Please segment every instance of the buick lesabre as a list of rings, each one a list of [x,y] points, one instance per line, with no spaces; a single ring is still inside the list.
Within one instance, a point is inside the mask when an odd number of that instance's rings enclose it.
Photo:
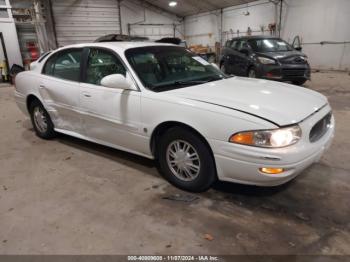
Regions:
[[[195,192],[205,191],[217,180],[262,186],[276,186],[291,180],[319,159],[329,146],[334,135],[334,120],[331,109],[326,97],[314,91],[283,83],[232,76],[227,76],[216,67],[184,48],[168,44],[115,42],[72,45],[53,51],[32,64],[32,70],[17,74],[15,92],[16,102],[21,110],[30,116],[36,134],[43,139],[53,138],[58,132],[157,160],[162,174],[169,182],[182,189]]]

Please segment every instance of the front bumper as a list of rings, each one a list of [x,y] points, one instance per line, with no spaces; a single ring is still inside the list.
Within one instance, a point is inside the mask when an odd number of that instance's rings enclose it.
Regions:
[[[298,65],[288,64],[284,64],[280,65],[259,65],[258,70],[258,76],[261,78],[273,80],[284,81],[310,80],[311,74],[311,70],[309,65],[307,64]]]
[[[319,112],[306,119],[299,124],[302,130],[302,137],[300,141],[294,145],[288,147],[276,149],[261,148],[234,144],[228,142],[213,140],[209,142],[213,150],[217,168],[217,172],[219,180],[238,183],[262,186],[276,186],[287,182],[295,177],[312,164],[320,160],[324,152],[331,144],[334,134],[334,130],[335,126],[334,117],[332,117],[330,127],[320,140],[314,143],[309,142],[309,133],[313,126],[332,110],[327,106]],[[266,174],[259,171],[261,167],[278,168],[282,168],[285,170],[282,174],[272,175]]]

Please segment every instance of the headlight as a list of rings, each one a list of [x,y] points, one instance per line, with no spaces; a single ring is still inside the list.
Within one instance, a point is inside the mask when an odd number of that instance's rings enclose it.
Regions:
[[[272,59],[264,57],[257,57],[258,61],[263,64],[276,64],[276,61]]]
[[[242,132],[234,134],[230,137],[229,142],[246,145],[261,147],[276,148],[285,147],[294,144],[300,140],[301,136],[301,131],[300,126],[297,125],[289,127],[271,130],[262,130]]]

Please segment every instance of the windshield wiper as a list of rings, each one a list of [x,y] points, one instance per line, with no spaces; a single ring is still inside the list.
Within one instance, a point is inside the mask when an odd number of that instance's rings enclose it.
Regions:
[[[193,80],[183,81],[179,81],[173,82],[178,85],[195,84],[201,84],[224,79],[225,78],[217,77],[207,77],[209,78],[198,80]]]
[[[161,85],[153,85],[152,88],[153,90],[158,89],[160,89],[172,87],[181,87],[189,85],[197,85],[220,80],[224,79],[225,78],[217,77],[210,77],[203,79],[191,80],[175,81],[167,84]]]
[[[198,80],[190,80],[186,81],[176,81],[170,84],[170,85],[174,85],[176,86],[180,85],[195,84],[202,84],[207,82],[208,81]]]
[[[189,81],[175,81],[167,84],[159,85],[154,85],[150,88],[152,88],[152,90],[162,89],[172,87],[182,87],[188,85],[194,85],[201,84],[205,83],[205,81],[193,80]]]

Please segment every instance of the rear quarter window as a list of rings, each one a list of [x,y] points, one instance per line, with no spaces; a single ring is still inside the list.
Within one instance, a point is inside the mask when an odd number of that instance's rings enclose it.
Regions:
[[[41,55],[42,56],[38,59],[38,63],[41,63],[50,53],[51,55],[51,51],[47,52]]]
[[[73,81],[80,81],[80,65],[82,53],[82,49],[69,49],[67,50],[63,50],[55,54],[51,57],[49,57],[45,64],[44,68],[42,72],[43,74],[51,76],[62,79]]]

